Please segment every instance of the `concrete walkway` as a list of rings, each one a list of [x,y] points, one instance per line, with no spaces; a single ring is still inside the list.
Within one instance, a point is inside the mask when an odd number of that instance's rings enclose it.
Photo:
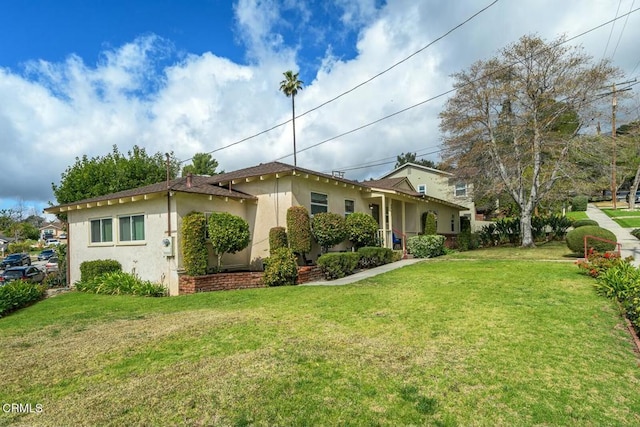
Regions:
[[[629,233],[633,229],[624,228],[619,225],[594,205],[589,204],[587,208],[587,216],[591,219],[597,221],[600,226],[609,230],[614,233],[617,239],[617,242],[621,244],[621,254],[623,258],[629,257],[630,256],[634,258],[634,265],[640,266],[640,240]]]
[[[329,286],[333,286],[344,285],[356,282],[360,280],[368,278],[390,271],[419,262],[424,261],[424,259],[412,258],[408,259],[403,259],[399,261],[383,265],[375,268],[364,270],[349,276],[334,280],[328,281],[323,280],[301,284],[300,286],[316,286],[320,285]]]

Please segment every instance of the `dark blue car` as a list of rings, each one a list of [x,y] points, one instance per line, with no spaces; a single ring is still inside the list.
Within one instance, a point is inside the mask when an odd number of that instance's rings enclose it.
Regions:
[[[14,266],[31,265],[31,261],[30,256],[26,253],[17,253],[6,256],[2,262],[0,262],[0,269],[4,270],[5,269]]]

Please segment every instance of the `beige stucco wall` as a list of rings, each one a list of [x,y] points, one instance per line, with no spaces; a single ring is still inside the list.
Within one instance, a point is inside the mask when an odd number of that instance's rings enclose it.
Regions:
[[[167,207],[166,196],[153,199],[135,202],[110,205],[97,208],[76,210],[68,212],[69,228],[69,241],[68,254],[70,262],[69,280],[72,284],[80,280],[80,266],[82,262],[103,259],[112,259],[121,263],[124,272],[136,272],[141,278],[165,285],[177,293],[177,264],[174,258],[164,256],[161,241],[166,234],[167,228]],[[145,241],[119,242],[118,218],[122,216],[144,214],[145,222]],[[101,218],[113,218],[113,242],[93,244],[90,241],[90,220]],[[174,213],[172,220],[175,227],[176,218]]]
[[[470,217],[472,230],[476,230],[475,221],[475,205],[471,196],[473,188],[471,184],[467,184],[467,196],[461,197],[455,195],[455,181],[449,173],[441,173],[408,166],[397,170],[387,177],[407,177],[413,186],[418,190],[419,185],[426,185],[426,195],[455,203],[468,208],[469,210],[459,212],[460,216],[467,215]],[[451,233],[451,228],[449,223],[447,233]],[[440,220],[438,223],[438,232],[440,232]],[[454,213],[458,215],[458,210]]]

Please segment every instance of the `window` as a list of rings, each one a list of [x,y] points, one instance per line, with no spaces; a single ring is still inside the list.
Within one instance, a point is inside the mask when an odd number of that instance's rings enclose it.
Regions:
[[[424,184],[419,184],[417,187],[417,191],[422,194],[426,194],[426,185]]]
[[[451,216],[451,232],[455,232],[455,216],[453,213]]]
[[[119,217],[119,241],[140,241],[145,240],[144,219],[144,215],[133,215],[131,216],[127,216]]]
[[[345,199],[345,217],[346,217],[351,214],[354,213],[355,209],[355,203],[353,200],[349,200]]]
[[[328,196],[325,194],[311,192],[311,215],[318,213],[324,212],[328,212]]]
[[[100,243],[113,242],[112,218],[103,218],[101,219],[90,220],[90,233],[91,243]]]
[[[465,197],[467,194],[467,188],[466,183],[457,183],[455,186],[455,196],[458,197]]]

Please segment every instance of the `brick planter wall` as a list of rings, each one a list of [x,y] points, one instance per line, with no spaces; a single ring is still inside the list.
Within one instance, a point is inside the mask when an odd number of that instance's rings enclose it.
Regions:
[[[263,272],[237,272],[235,273],[222,273],[200,276],[191,276],[183,275],[179,277],[179,295],[191,294],[201,292],[206,292],[226,290],[261,288],[266,287],[262,282]],[[319,280],[323,278],[321,271],[317,266],[308,266],[306,267],[298,267],[298,284]]]

